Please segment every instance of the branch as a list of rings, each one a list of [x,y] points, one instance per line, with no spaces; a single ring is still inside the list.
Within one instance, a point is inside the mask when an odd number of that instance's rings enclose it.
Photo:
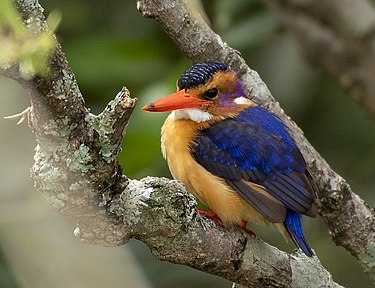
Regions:
[[[162,260],[185,265],[219,276],[248,287],[343,287],[333,282],[331,275],[321,265],[317,257],[309,258],[300,251],[290,255],[258,239],[254,239],[237,228],[226,229],[220,226],[215,222],[200,215],[195,209],[196,203],[194,198],[186,192],[184,187],[178,182],[163,178],[148,177],[140,181],[132,180],[122,194],[117,199],[113,201],[112,212],[124,217],[124,221],[130,226],[132,237],[140,240],[148,245],[155,256]],[[137,213],[130,209],[135,203],[139,203],[139,198],[146,204],[142,207],[138,207]],[[129,197],[129,192],[132,196],[136,190],[139,196]],[[128,203],[127,211],[124,207],[124,203]]]
[[[190,266],[217,275],[246,286],[265,287],[338,287],[316,257],[312,258],[296,253],[289,255],[257,239],[248,238],[238,229],[224,229],[196,213],[194,200],[177,181],[147,177],[141,181],[130,180],[122,174],[117,158],[123,133],[136,101],[130,98],[127,90],[123,89],[101,114],[96,116],[88,112],[74,76],[61,49],[58,45],[49,63],[51,71],[50,76],[40,76],[25,80],[18,76],[19,67],[15,64],[2,74],[12,71],[11,76],[30,90],[32,106],[29,123],[35,133],[38,142],[32,174],[36,187],[44,193],[52,206],[58,211],[75,219],[78,224],[75,235],[85,242],[111,246],[124,244],[131,237],[141,240],[148,245],[153,253],[160,259]],[[346,182],[336,175],[303,137],[302,132],[283,113],[256,72],[249,69],[236,51],[227,46],[205,23],[198,14],[191,13],[180,1],[139,1],[138,6],[144,15],[156,18],[190,58],[196,61],[212,59],[220,59],[231,66],[242,79],[249,94],[257,102],[267,107],[282,118],[292,130],[321,189],[318,196],[322,217],[337,230],[332,230],[338,243],[349,243],[356,255],[371,255],[365,243],[373,243],[374,214],[350,189]],[[17,0],[18,10],[26,22],[37,22],[42,29],[46,29],[41,7],[36,0]],[[357,245],[353,245],[352,237],[357,235],[354,227],[363,228]],[[351,223],[347,217],[354,215]],[[362,217],[366,211],[368,218]],[[356,226],[348,227],[348,223]]]
[[[85,106],[83,97],[80,92],[73,73],[59,44],[56,44],[55,50],[49,61],[49,74],[45,76],[35,76],[30,79],[23,79],[19,63],[12,63],[1,70],[1,74],[13,78],[30,91],[31,105],[31,111],[29,117],[29,124],[36,136],[37,144],[31,175],[37,187],[45,194],[51,206],[62,214],[73,217],[79,225],[82,238],[93,243],[105,245],[119,245],[127,242],[127,234],[117,232],[122,230],[123,224],[114,217],[109,217],[107,212],[106,201],[113,194],[120,193],[128,180],[123,174],[117,160],[117,156],[121,146],[122,135],[131,113],[135,106],[135,99],[130,99],[128,91],[124,88],[99,116],[91,115]],[[43,9],[36,0],[20,0],[16,2],[17,8],[25,23],[36,33],[48,30],[43,13]]]
[[[371,115],[375,117],[375,83],[372,78],[375,73],[375,55],[373,45],[375,38],[375,8],[372,1],[362,0],[355,1],[347,0],[287,1],[280,1],[266,0],[265,2],[278,18],[298,39],[305,55],[310,62],[318,65],[326,70],[336,79],[340,86],[348,91],[354,100],[358,101]]]

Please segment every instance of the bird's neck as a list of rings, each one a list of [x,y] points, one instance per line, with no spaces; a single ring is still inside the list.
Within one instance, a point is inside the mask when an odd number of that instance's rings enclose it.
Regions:
[[[167,161],[170,171],[173,177],[183,182],[187,185],[186,181],[187,170],[191,169],[191,166],[194,161],[191,155],[190,148],[193,143],[196,133],[200,126],[205,124],[195,122],[189,119],[176,119],[171,113],[166,120],[161,130],[161,147],[163,156]]]
[[[168,160],[172,154],[178,154],[178,151],[190,152],[190,147],[196,134],[199,130],[207,128],[213,120],[213,117],[205,121],[198,122],[194,121],[189,118],[177,118],[174,110],[167,118],[161,130],[161,142],[162,150],[164,158]]]

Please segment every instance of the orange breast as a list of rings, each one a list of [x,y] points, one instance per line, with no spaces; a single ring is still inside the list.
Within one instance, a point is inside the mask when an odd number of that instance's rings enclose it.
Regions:
[[[195,161],[190,152],[190,146],[197,130],[199,129],[199,125],[207,125],[184,119],[175,120],[171,115],[165,122],[162,128],[162,149],[164,158],[166,159],[172,175],[176,179],[181,181],[186,187],[188,191],[194,195],[220,217],[225,224],[240,224],[242,220],[253,221],[257,221],[262,220],[268,223],[263,217],[226,184],[224,180],[214,175],[209,172]]]

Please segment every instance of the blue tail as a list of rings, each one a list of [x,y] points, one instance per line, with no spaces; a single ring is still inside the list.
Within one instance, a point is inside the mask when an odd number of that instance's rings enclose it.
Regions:
[[[307,256],[312,257],[314,254],[306,241],[304,237],[304,234],[302,229],[301,218],[301,214],[297,212],[289,210],[287,210],[287,214],[284,223],[284,225],[290,237],[296,245],[298,247],[304,252]]]

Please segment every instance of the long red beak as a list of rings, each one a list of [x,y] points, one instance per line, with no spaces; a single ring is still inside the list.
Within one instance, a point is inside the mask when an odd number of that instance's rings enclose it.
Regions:
[[[183,88],[182,90],[159,99],[158,99],[142,108],[144,110],[154,112],[160,112],[169,111],[186,108],[196,108],[203,104],[210,102],[205,100],[190,96]]]

